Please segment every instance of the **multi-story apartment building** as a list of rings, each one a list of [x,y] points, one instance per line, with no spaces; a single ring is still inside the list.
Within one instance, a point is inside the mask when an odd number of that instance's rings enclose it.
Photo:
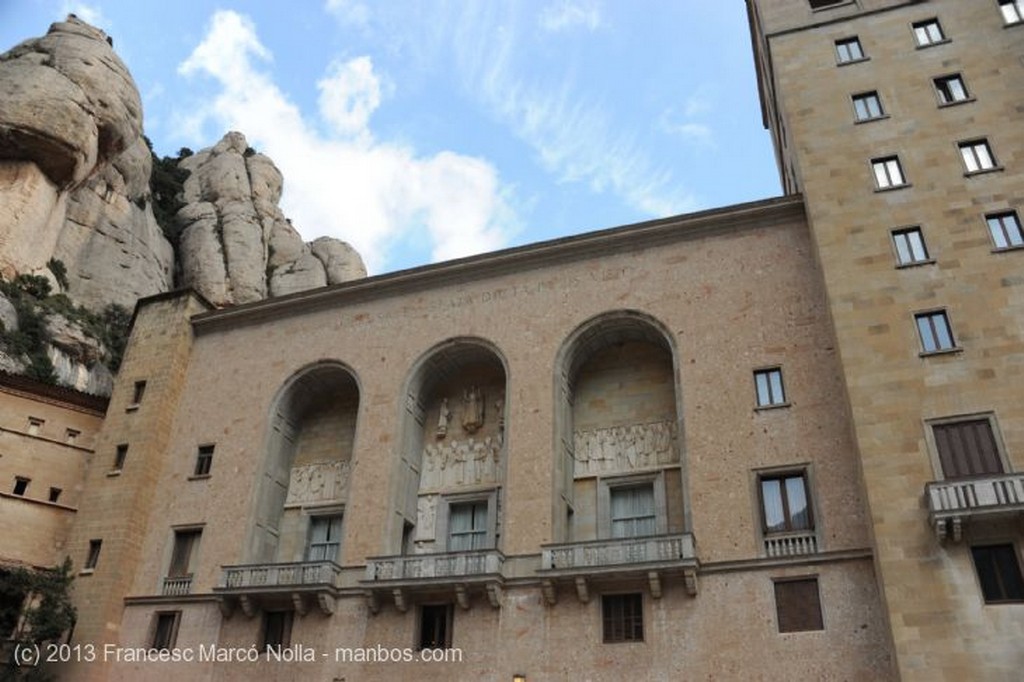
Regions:
[[[87,471],[67,551],[80,569],[74,587],[80,615],[72,642],[92,647],[62,673],[69,679],[530,679],[1017,679],[1023,662],[1019,640],[1024,621],[1020,515],[1024,507],[1024,376],[1024,244],[1018,212],[1024,143],[1024,4],[1019,0],[747,0],[764,117],[775,143],[786,196],[517,248],[219,310],[186,291],[140,301],[125,358]],[[420,660],[436,648],[458,650],[446,663]],[[264,651],[276,645],[291,647],[281,661]]]

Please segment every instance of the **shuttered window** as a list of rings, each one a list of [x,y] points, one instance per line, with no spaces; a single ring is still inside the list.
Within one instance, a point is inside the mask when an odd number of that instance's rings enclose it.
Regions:
[[[1003,473],[1003,467],[994,433],[989,419],[973,419],[958,422],[932,425],[933,431],[944,478],[956,478]]]
[[[781,633],[820,630],[824,629],[823,625],[818,584],[817,578],[779,581],[774,583],[778,622],[778,629]]]

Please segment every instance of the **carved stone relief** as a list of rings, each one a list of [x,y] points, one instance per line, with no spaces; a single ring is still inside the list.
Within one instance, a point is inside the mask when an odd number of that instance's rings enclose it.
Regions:
[[[428,444],[424,449],[421,489],[436,489],[450,486],[483,483],[493,483],[497,481],[503,441],[500,434],[496,436],[488,436],[478,439],[472,437]]]
[[[575,472],[575,477],[624,472],[677,462],[675,425],[669,421],[574,431]]]
[[[484,423],[484,398],[478,386],[472,386],[463,393],[463,405],[462,424],[464,431],[470,434],[474,434]]]
[[[346,461],[336,461],[332,462],[320,462],[291,468],[286,505],[338,501],[343,501],[347,497],[350,469],[350,463]]]
[[[418,497],[417,514],[417,519],[415,533],[415,542],[427,542],[435,540],[436,515],[436,511],[438,499],[438,495],[427,495]]]

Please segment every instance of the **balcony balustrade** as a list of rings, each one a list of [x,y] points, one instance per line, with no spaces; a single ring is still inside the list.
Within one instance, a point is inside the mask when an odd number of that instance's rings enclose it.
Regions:
[[[925,494],[929,511],[929,521],[941,543],[948,535],[956,542],[962,539],[962,528],[965,522],[977,523],[989,520],[999,520],[1024,513],[1024,473],[1012,473],[973,478],[931,482],[926,485]]]
[[[308,609],[307,598],[312,598],[325,614],[333,613],[341,567],[331,561],[310,561],[312,562],[272,563],[229,566],[223,566],[221,584],[213,590],[221,596],[221,609],[229,618],[236,602],[247,616],[254,616],[260,603],[279,601],[281,597],[288,597],[299,614],[304,616]]]
[[[501,587],[504,581],[502,570],[505,556],[497,549],[475,551],[376,557],[368,559],[365,578],[362,582],[367,589],[368,604],[375,613],[380,607],[379,597],[384,594],[391,595],[399,612],[407,610],[409,596],[453,591],[457,603],[463,608],[468,608],[470,593],[475,588],[483,588],[492,606],[498,607]]]

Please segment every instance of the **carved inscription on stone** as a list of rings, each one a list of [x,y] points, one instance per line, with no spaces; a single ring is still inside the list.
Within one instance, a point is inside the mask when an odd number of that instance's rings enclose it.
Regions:
[[[315,463],[291,468],[286,504],[304,504],[334,501],[341,501],[346,498],[350,471],[350,463],[345,461]]]
[[[496,482],[502,447],[502,441],[500,437],[487,436],[479,439],[472,437],[428,444],[424,450],[421,489],[431,489],[457,485]]]
[[[674,425],[670,420],[652,423],[628,425],[597,429],[574,431],[575,470],[575,477],[624,472],[677,462],[677,455],[675,446],[676,434]]]

